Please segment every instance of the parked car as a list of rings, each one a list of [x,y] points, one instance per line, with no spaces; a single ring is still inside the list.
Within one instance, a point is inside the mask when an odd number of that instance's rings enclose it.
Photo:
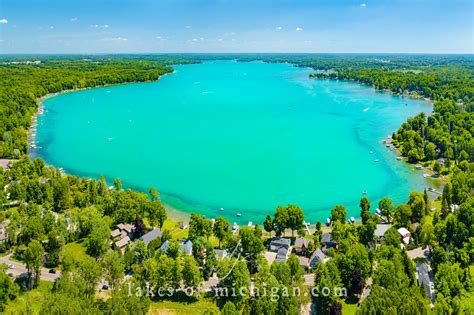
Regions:
[[[8,269],[14,269],[14,268],[13,264],[9,263],[11,264],[8,264]]]
[[[51,274],[56,274],[57,271],[54,269],[50,269],[49,272]]]
[[[102,289],[104,290],[108,290],[109,288],[110,287],[106,284],[103,284]]]

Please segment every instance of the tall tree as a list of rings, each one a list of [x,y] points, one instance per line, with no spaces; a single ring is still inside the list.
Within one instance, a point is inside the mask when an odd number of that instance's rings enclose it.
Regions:
[[[362,197],[360,202],[361,214],[362,223],[365,224],[370,220],[372,216],[370,212],[370,203],[367,197]]]
[[[44,249],[40,242],[36,240],[34,240],[29,243],[27,248],[24,254],[24,260],[27,268],[28,278],[28,289],[30,290],[37,285],[40,278],[41,272],[41,260],[44,253]]]
[[[217,238],[219,241],[219,249],[221,246],[221,242],[227,238],[229,236],[230,232],[230,223],[226,219],[222,217],[217,217],[214,223],[213,229],[213,233]]]

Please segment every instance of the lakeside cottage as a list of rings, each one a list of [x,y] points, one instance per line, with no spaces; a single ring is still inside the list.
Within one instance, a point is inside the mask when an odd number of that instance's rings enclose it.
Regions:
[[[320,248],[317,248],[313,253],[309,260],[309,266],[312,268],[316,268],[319,264],[323,264],[328,260],[329,260]]]
[[[161,230],[155,227],[151,230],[151,231],[147,233],[140,237],[140,240],[144,242],[146,246],[153,240],[157,238],[161,238],[162,236]]]
[[[114,243],[114,247],[117,248],[118,248],[123,252],[124,252],[127,246],[130,242],[131,241],[129,237],[130,236],[124,236],[126,237],[122,238],[116,242]]]
[[[278,252],[278,250],[282,247],[289,249],[289,248],[291,244],[290,239],[283,238],[279,237],[275,237],[271,239],[269,246],[269,250],[274,252]]]
[[[189,240],[182,240],[181,243],[180,252],[185,254],[189,256],[192,255],[193,243]],[[168,253],[170,242],[171,241],[167,240],[161,245],[160,250],[161,250],[165,253]]]
[[[323,246],[322,252],[327,252],[330,248],[334,248],[337,246],[337,242],[332,239],[332,237],[331,233],[324,233],[321,238],[321,243]]]
[[[411,233],[404,227],[402,227],[397,230],[401,237],[402,241],[405,245],[408,245],[410,241],[411,237]]]
[[[308,250],[308,248],[310,241],[309,239],[299,237],[295,239],[295,246],[294,244],[295,253],[299,255],[306,255]]]
[[[275,261],[280,262],[286,262],[290,253],[290,251],[289,247],[285,247],[283,246],[278,249],[277,254],[275,260]]]

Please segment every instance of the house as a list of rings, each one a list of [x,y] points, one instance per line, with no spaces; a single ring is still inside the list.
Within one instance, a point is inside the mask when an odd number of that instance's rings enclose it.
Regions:
[[[123,251],[121,252],[125,251],[126,246],[129,244],[130,240],[131,239],[127,236],[123,237],[125,238],[121,238],[121,239],[114,243],[115,248],[118,248]]]
[[[116,229],[112,231],[111,232],[110,234],[112,239],[119,238],[117,237],[121,236],[121,231],[118,229]]]
[[[384,236],[388,229],[390,229],[392,225],[390,224],[377,224],[374,233],[377,239],[377,242],[380,243],[385,240]]]
[[[275,261],[280,262],[286,262],[288,258],[290,252],[289,247],[288,247],[283,246],[278,249],[277,254],[275,260]]]
[[[400,235],[402,240],[405,245],[408,245],[410,241],[411,235],[411,234],[406,228],[402,227],[397,230]]]
[[[193,244],[190,240],[186,240],[182,242],[181,251],[187,255],[189,256],[192,255]]]
[[[431,276],[426,263],[418,262],[416,265],[416,267],[418,283],[420,286],[423,284],[429,298],[430,298],[431,302],[434,302],[435,295],[434,292],[434,283]]]
[[[298,258],[300,262],[300,267],[302,267],[305,271],[309,269],[310,265],[309,262],[309,258],[302,256],[298,256]]]
[[[269,247],[269,250],[274,252],[278,252],[278,250],[282,247],[289,249],[291,242],[290,244],[290,239],[288,239],[277,237],[275,237],[271,239]]]
[[[133,233],[135,229],[135,227],[131,224],[118,224],[117,227],[117,229],[119,229],[122,235],[122,237],[128,236],[131,238],[133,238]]]
[[[161,232],[158,228],[154,227],[152,230],[141,237],[140,236],[140,240],[144,242],[146,246],[153,240],[157,238],[161,238],[162,237],[162,233]]]
[[[295,239],[295,244],[294,246],[296,254],[300,254],[305,255],[307,252],[308,247],[310,242],[311,241],[305,238],[300,238],[300,237]]]
[[[327,258],[325,254],[320,250],[322,249],[317,248],[313,253],[309,260],[309,266],[312,268],[316,268],[319,264],[323,264],[330,258]]]
[[[269,251],[266,251],[262,253],[262,254],[266,260],[267,260],[269,265],[273,265],[271,264],[275,261],[277,253]]]
[[[193,243],[189,240],[183,240],[185,241],[181,241],[181,243],[180,252],[185,254],[189,256],[189,255],[193,255],[192,254]],[[161,250],[166,253],[168,252],[169,244],[170,246],[170,242],[171,241],[167,240],[161,245],[160,250]]]
[[[331,233],[324,233],[321,238],[321,243],[323,246],[323,251],[326,252],[330,248],[334,248],[337,246],[337,242],[332,239],[332,237]]]

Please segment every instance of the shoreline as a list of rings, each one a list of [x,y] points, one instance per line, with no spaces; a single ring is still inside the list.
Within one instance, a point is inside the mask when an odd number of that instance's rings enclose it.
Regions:
[[[47,94],[37,99],[38,109],[32,118],[32,124],[28,129],[28,154],[30,158],[38,157],[35,149],[43,149],[40,147],[36,146],[36,140],[38,124],[38,117],[45,113],[44,103],[47,99],[58,96],[65,93],[115,86],[137,83],[158,82],[164,76],[175,73],[177,72],[174,68],[173,71],[162,75],[156,80],[129,82],[102,85],[91,87],[69,89],[63,91]],[[175,207],[169,204],[162,202],[167,212],[168,218],[175,221],[189,221],[190,216],[190,212]],[[373,86],[362,84],[354,80],[341,80],[356,83],[360,86],[367,86],[372,87],[375,92],[384,92],[382,93],[390,92],[390,96],[400,96],[420,99],[433,106],[434,102],[433,100],[425,98],[419,95],[401,94],[395,93],[389,90],[376,90]],[[401,156],[399,149],[393,146],[394,150],[392,150],[395,157]],[[381,139],[378,143],[385,146],[386,140]],[[315,69],[304,65],[303,68],[307,68],[308,70],[315,71]],[[404,157],[402,161],[409,167],[411,163],[408,163]],[[395,158],[394,161],[389,163],[395,164]],[[293,66],[298,67],[297,65],[293,64]],[[77,176],[72,174],[70,175]]]

